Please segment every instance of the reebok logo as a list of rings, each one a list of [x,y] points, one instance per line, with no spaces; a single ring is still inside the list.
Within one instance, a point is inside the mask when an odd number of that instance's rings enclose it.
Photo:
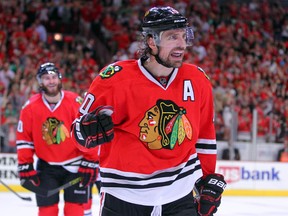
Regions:
[[[74,193],[77,194],[86,194],[86,191],[84,190],[74,190]]]

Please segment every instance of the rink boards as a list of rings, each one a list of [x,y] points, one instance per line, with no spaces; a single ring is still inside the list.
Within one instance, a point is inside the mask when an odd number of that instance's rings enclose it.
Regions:
[[[262,162],[240,161],[224,161],[218,160],[216,170],[224,175],[227,182],[228,183],[224,195],[231,196],[288,196],[288,163],[272,162]],[[14,190],[20,192],[28,191],[18,184],[20,183],[17,172],[17,154],[0,154],[0,179],[8,185]],[[0,191],[7,191],[7,188],[0,184]]]
[[[262,162],[240,161],[217,161],[217,172],[218,172],[224,175],[227,182],[227,187],[225,191],[225,195],[240,196],[288,196],[288,168],[288,163],[280,162]]]

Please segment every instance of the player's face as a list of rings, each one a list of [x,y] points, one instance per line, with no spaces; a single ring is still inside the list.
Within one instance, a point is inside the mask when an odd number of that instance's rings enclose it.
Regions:
[[[186,30],[184,29],[173,29],[175,30],[171,30],[163,31],[160,36],[160,41],[158,54],[160,59],[168,65],[168,66],[176,68],[181,66],[183,61],[184,55],[185,50],[187,46],[186,41]]]
[[[49,96],[56,96],[59,92],[60,91],[62,86],[61,81],[59,78],[57,73],[53,73],[55,74],[45,74],[41,76],[42,83],[41,86],[44,92]]]

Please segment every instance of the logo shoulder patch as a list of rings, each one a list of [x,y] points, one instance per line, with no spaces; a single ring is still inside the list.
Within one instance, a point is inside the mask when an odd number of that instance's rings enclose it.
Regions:
[[[83,100],[84,99],[80,96],[77,96],[75,100],[77,103],[82,104]]]
[[[99,74],[102,79],[106,79],[111,77],[117,73],[118,72],[122,70],[122,67],[118,65],[111,64],[109,65],[104,69],[99,73],[101,74]]]

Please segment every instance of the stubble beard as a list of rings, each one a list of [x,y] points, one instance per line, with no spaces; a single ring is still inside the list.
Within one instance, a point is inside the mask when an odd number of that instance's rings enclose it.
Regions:
[[[181,60],[171,60],[169,59],[170,55],[170,52],[167,58],[166,56],[166,59],[163,58],[159,55],[160,51],[158,53],[158,58],[162,61],[163,65],[169,68],[178,68],[182,66],[183,62],[183,55]]]
[[[183,62],[183,60],[177,60],[179,61],[172,60],[174,61],[169,60],[169,57],[165,59],[164,59],[159,56],[159,59],[163,62],[164,66],[168,67],[169,68],[178,68],[182,66]]]
[[[61,91],[62,87],[62,83],[59,83],[56,90],[50,91],[47,87],[43,86],[42,87],[43,92],[48,96],[51,97],[57,96],[60,91]]]

